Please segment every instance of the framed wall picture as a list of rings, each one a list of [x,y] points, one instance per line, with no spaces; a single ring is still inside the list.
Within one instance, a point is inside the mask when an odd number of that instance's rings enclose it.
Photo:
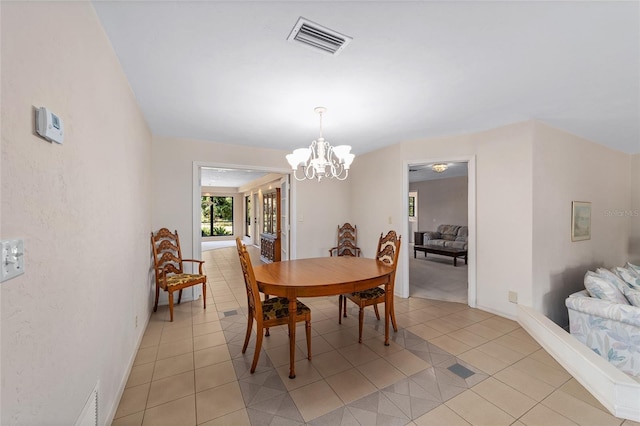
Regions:
[[[591,236],[591,202],[573,201],[572,204],[571,237],[571,241],[577,241],[590,240]]]

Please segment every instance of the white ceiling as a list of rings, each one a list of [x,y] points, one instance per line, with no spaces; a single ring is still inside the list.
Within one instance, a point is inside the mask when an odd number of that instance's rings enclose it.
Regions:
[[[244,185],[268,174],[268,172],[262,172],[250,170],[217,168],[209,168],[203,167],[201,170],[201,186],[206,187],[232,187],[236,188]]]
[[[636,1],[536,2],[318,1],[243,2],[94,1],[94,6],[154,134],[289,150],[306,145],[318,136],[318,118],[312,108],[323,105],[329,109],[324,117],[324,136],[334,145],[351,144],[356,155],[403,141],[478,131],[532,118],[625,152],[640,153],[640,3]],[[300,16],[354,38],[339,56],[328,56],[286,39]]]
[[[448,169],[443,172],[438,173],[432,170],[432,166],[434,163],[415,165],[411,165],[408,167],[409,171],[409,182],[411,183],[425,181],[448,178],[467,176],[468,174],[468,162],[447,162]]]

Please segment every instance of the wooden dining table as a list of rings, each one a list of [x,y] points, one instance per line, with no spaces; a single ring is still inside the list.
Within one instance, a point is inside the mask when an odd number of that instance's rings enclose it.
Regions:
[[[390,308],[393,301],[393,296],[389,290],[393,273],[393,268],[375,259],[343,256],[292,260],[260,265],[254,267],[255,278],[261,291],[267,294],[288,298],[289,304],[290,379],[295,378],[295,357],[296,303],[298,297],[312,297],[338,295],[361,291],[381,285],[385,285],[385,345],[389,346],[389,326]]]

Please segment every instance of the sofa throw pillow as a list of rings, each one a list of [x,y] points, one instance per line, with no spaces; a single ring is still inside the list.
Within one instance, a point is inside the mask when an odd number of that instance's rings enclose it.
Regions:
[[[627,262],[625,266],[628,270],[629,269],[637,275],[640,276],[640,266],[632,264],[629,262]]]
[[[631,270],[628,268],[616,267],[612,269],[625,283],[635,289],[640,290],[640,276],[637,275]]]
[[[624,294],[624,289],[628,286],[624,280],[619,277],[613,272],[604,268],[597,268],[596,273],[606,281],[615,286],[620,292]]]
[[[640,291],[633,288],[627,288],[624,294],[626,298],[629,302],[632,305],[636,307],[640,307]]]
[[[585,275],[584,284],[591,297],[609,301],[617,304],[630,305],[626,298],[615,285],[610,283],[597,274],[589,270]]]

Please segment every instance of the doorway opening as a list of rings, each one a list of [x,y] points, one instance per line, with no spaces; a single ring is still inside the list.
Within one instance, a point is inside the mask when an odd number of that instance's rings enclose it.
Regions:
[[[407,241],[401,296],[406,297],[411,296],[467,304],[474,307],[476,303],[475,222],[475,157],[449,159],[439,159],[405,162],[403,185],[407,201],[404,209],[406,218],[404,224]],[[432,167],[436,164],[445,166]]]
[[[290,243],[295,236],[295,222],[291,223],[288,218],[292,217],[290,210],[294,204],[296,187],[295,182],[289,183],[289,169],[284,169],[198,162],[193,162],[193,253],[195,258],[202,259],[202,252],[215,248],[233,246],[236,237],[240,237],[245,244],[259,246],[264,217],[262,206],[263,195],[278,188],[285,194],[284,200],[278,208],[279,218],[282,224],[282,233],[278,236],[287,240],[282,244],[282,259],[288,259],[295,255],[295,245]]]

